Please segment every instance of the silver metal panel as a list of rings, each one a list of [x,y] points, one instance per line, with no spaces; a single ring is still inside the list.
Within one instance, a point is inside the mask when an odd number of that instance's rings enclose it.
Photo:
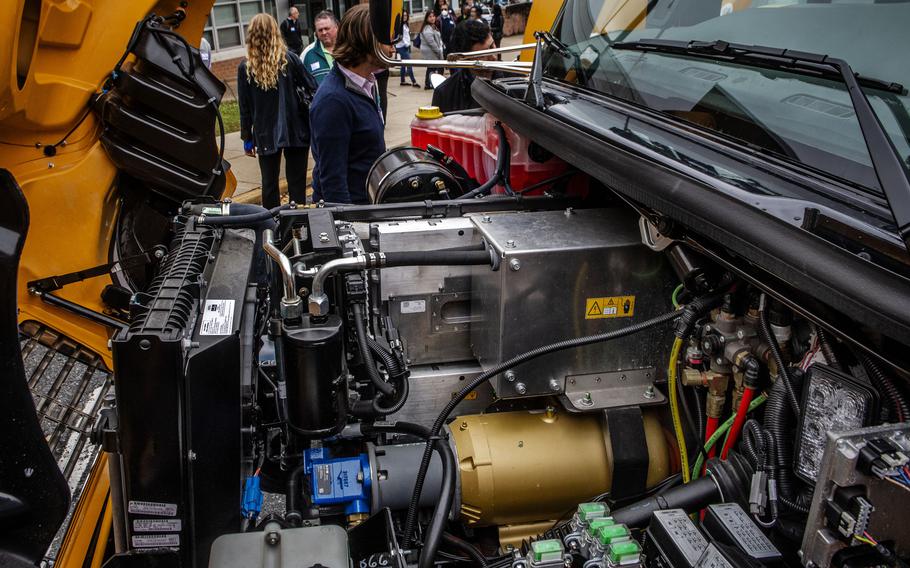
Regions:
[[[462,266],[414,267],[389,268],[379,271],[379,299],[388,302],[388,313],[399,331],[410,364],[457,362],[474,358],[470,346],[470,283],[471,267]],[[445,249],[470,245],[473,239],[473,224],[467,217],[466,218],[410,220],[376,223],[371,226],[373,244],[383,252]]]
[[[387,418],[390,421],[407,421],[430,427],[444,407],[452,398],[454,394],[458,392],[482,371],[475,362],[450,364],[418,366],[411,367],[410,384],[410,394],[407,402],[401,411]],[[489,383],[485,383],[456,407],[451,416],[479,413],[486,409],[493,401],[493,391]]]
[[[479,319],[472,324],[472,349],[483,367],[487,369],[528,350],[562,340],[601,333],[627,326],[671,310],[670,297],[676,278],[665,257],[648,249],[641,242],[636,218],[624,210],[600,209],[539,212],[473,216],[478,240],[482,238],[491,244],[503,260],[499,271],[491,272],[488,268],[474,267],[472,282],[472,313]],[[671,333],[669,327],[648,330],[630,337],[552,354],[517,367],[511,382],[502,374],[494,381],[497,394],[504,398],[564,392],[566,376],[655,368],[662,369]],[[586,299],[635,295],[633,316],[602,319],[586,319]],[[651,380],[663,378],[664,374],[657,370]]]
[[[284,529],[274,522],[266,524],[265,530],[256,532],[222,535],[212,545],[209,568],[252,568],[256,567],[285,568],[319,565],[342,568],[350,565],[350,558],[347,533],[343,528],[333,525]]]
[[[432,219],[410,220],[375,223],[371,226],[371,236],[374,245],[381,251],[386,252],[436,250],[471,245],[473,237],[473,225],[468,218],[452,218],[448,219]],[[387,300],[391,297],[413,296],[440,292],[444,287],[446,278],[469,276],[471,272],[470,267],[456,266],[412,267],[388,268],[380,271],[380,300]]]

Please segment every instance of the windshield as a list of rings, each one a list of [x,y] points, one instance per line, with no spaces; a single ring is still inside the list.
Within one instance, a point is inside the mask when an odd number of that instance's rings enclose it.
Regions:
[[[613,43],[646,40],[715,41],[789,49],[844,58],[860,76],[905,86],[899,94],[866,86],[864,90],[906,168],[910,168],[910,102],[906,88],[910,83],[910,67],[904,58],[910,47],[906,25],[910,20],[910,2],[845,1],[795,1],[775,2],[736,0],[567,0],[553,34],[569,47],[567,56],[550,49],[543,69],[546,76],[633,102],[737,139],[753,149],[781,156],[840,177],[878,195],[882,194],[846,88],[841,81],[687,55],[612,48]]]

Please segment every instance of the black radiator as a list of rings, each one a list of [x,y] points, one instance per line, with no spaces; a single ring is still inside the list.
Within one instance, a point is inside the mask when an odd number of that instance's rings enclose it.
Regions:
[[[184,226],[178,231],[166,260],[147,293],[135,295],[130,327],[112,339],[119,439],[127,545],[132,550],[177,549],[183,566],[207,567],[210,545],[218,535],[239,530],[242,479],[250,457],[243,447],[243,402],[251,389],[256,290],[250,279],[255,239],[251,230],[226,230],[222,233],[205,227]]]

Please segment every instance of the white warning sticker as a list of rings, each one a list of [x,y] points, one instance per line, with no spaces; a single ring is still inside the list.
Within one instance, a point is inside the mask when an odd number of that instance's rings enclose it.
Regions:
[[[426,310],[426,300],[411,300],[409,301],[401,301],[401,313],[403,314],[424,313]]]
[[[165,517],[172,517],[177,515],[177,505],[170,503],[153,502],[145,501],[137,501],[131,500],[128,504],[128,512],[134,514],[141,514]]]
[[[182,519],[133,519],[133,528],[134,532],[178,532],[182,530]]]
[[[200,335],[228,335],[232,333],[233,329],[234,308],[235,300],[206,300],[201,322],[200,327]]]
[[[176,534],[163,534],[159,535],[133,535],[131,540],[133,548],[174,548],[180,546],[180,537]]]

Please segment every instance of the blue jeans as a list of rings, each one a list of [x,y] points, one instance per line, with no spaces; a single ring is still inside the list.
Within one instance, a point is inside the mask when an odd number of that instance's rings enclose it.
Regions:
[[[417,83],[414,75],[412,66],[408,66],[402,65],[401,74],[401,84],[405,84],[405,75],[408,74],[412,83]],[[411,59],[411,50],[409,46],[407,47],[396,48],[397,53],[401,59]]]

